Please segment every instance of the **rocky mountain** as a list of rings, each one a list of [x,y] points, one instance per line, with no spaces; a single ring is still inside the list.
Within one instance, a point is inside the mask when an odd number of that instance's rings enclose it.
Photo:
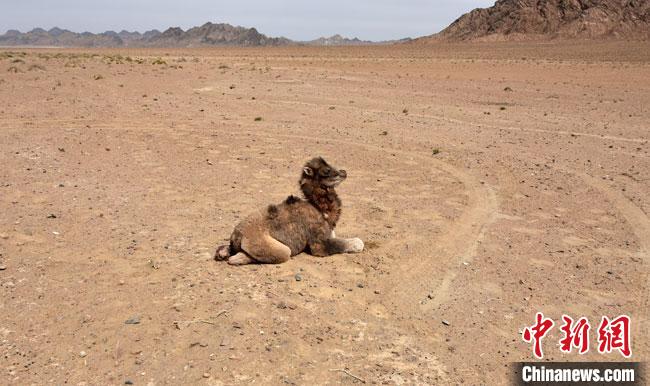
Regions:
[[[322,37],[314,40],[301,42],[301,44],[309,45],[322,46],[344,46],[367,45],[372,45],[389,44],[405,42],[412,40],[409,38],[399,40],[383,41],[373,41],[361,40],[355,37],[351,39],[342,36],[338,34],[328,37]]]
[[[239,46],[274,46],[291,44],[291,40],[284,38],[270,38],[260,33],[254,28],[237,27],[227,24],[219,24],[207,23],[199,27],[195,27],[185,31],[177,27],[170,28],[162,32],[154,30],[143,33],[124,31],[119,32],[109,31],[96,34],[88,32],[77,33],[55,27],[47,31],[38,27],[26,33],[14,30],[8,30],[4,35],[0,35],[0,46],[54,46],[77,47],[189,47],[234,45]]]
[[[321,37],[317,39],[309,41],[303,42],[303,43],[308,45],[327,46],[356,45],[363,45],[374,44],[374,42],[368,41],[363,41],[357,38],[356,37],[352,39],[344,37],[338,34],[328,37]]]
[[[457,40],[499,40],[541,38],[619,38],[646,39],[650,38],[650,0],[498,0],[492,8],[476,9],[462,16],[441,32],[428,38],[430,39]]]

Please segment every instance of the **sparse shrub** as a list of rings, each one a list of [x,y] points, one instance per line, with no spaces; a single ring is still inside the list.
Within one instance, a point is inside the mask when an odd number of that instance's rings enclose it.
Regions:
[[[11,73],[17,73],[22,72],[19,68],[15,66],[12,66],[8,68],[7,71]]]
[[[18,58],[14,59],[10,62],[15,63],[24,63],[26,62],[22,59]]]
[[[217,67],[220,69],[229,69],[230,67],[224,64],[221,64]]]
[[[253,120],[257,122],[262,121],[262,117],[257,117]]]
[[[440,149],[438,148],[433,148],[432,151],[432,155],[436,155],[440,153]]]
[[[501,106],[500,109],[502,111],[506,110],[506,107],[505,106]]]
[[[168,63],[161,58],[157,58],[151,63],[154,65],[165,65]]]
[[[403,111],[403,114],[406,114],[404,115],[408,114],[408,109],[404,108],[406,109],[403,109],[402,113]]]
[[[509,87],[505,87],[504,90],[506,92],[511,92],[513,91],[511,87],[507,86]]]

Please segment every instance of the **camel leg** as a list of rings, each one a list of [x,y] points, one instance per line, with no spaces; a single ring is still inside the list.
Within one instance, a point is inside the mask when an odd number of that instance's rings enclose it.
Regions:
[[[244,237],[241,244],[242,249],[257,261],[262,263],[275,264],[283,263],[289,260],[291,256],[291,249],[269,235],[266,234],[258,239],[251,239]]]
[[[228,258],[228,264],[233,265],[241,265],[252,264],[256,262],[255,260],[243,252],[240,252]]]

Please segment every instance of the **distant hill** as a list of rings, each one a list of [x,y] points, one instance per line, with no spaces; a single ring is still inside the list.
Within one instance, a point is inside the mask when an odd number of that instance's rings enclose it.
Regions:
[[[240,27],[222,23],[218,24],[208,22],[201,26],[191,28],[186,31],[178,27],[169,28],[162,32],[155,30],[148,31],[144,33],[124,31],[119,32],[109,31],[97,34],[88,32],[78,33],[56,27],[47,31],[41,28],[37,28],[25,33],[14,30],[7,31],[4,35],[0,35],[0,46],[43,46],[66,47],[192,47],[215,46],[275,46],[294,45],[338,46],[386,44],[408,41],[411,39],[382,42],[363,41],[357,38],[350,39],[337,34],[330,37],[324,37],[310,41],[298,42],[283,38],[269,37],[260,33],[254,28]]]
[[[400,40],[382,41],[377,42],[373,41],[361,40],[355,37],[351,39],[342,36],[338,34],[328,37],[322,37],[314,40],[299,42],[302,44],[320,46],[339,46],[372,45],[391,44],[405,42],[412,40],[409,38],[405,38]]]
[[[255,28],[236,27],[228,24],[205,23],[204,25],[184,31],[179,27],[170,28],[162,32],[154,30],[143,33],[124,31],[119,32],[109,31],[97,34],[88,32],[77,33],[55,27],[47,31],[39,27],[24,33],[14,30],[7,31],[4,35],[0,35],[0,45],[7,46],[42,46],[75,47],[189,47],[212,46],[275,46],[291,44],[291,40],[284,38],[271,38],[258,32]]]
[[[510,40],[540,38],[544,39],[563,38],[585,38],[590,39],[615,38],[650,39],[650,0],[498,0],[492,8],[476,9],[462,16],[438,34],[423,38],[418,40]]]

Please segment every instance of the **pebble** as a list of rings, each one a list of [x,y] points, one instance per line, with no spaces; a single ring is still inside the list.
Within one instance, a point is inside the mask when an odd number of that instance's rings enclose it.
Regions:
[[[135,317],[130,318],[125,321],[125,324],[139,324],[140,322],[140,318],[137,316],[133,316]]]
[[[126,379],[128,380],[125,380],[124,384],[127,385],[133,385],[133,381]]]
[[[296,273],[294,277],[296,281],[302,281],[302,275],[300,273]]]
[[[79,354],[80,357],[83,358],[87,356],[87,353],[85,351],[81,351]]]
[[[449,326],[450,324],[450,322],[446,320],[442,320],[442,324],[446,326]]]
[[[7,266],[2,264],[0,264],[0,271],[6,270],[7,268]]]
[[[209,378],[212,376],[208,373],[204,373],[203,376],[203,378]]]

